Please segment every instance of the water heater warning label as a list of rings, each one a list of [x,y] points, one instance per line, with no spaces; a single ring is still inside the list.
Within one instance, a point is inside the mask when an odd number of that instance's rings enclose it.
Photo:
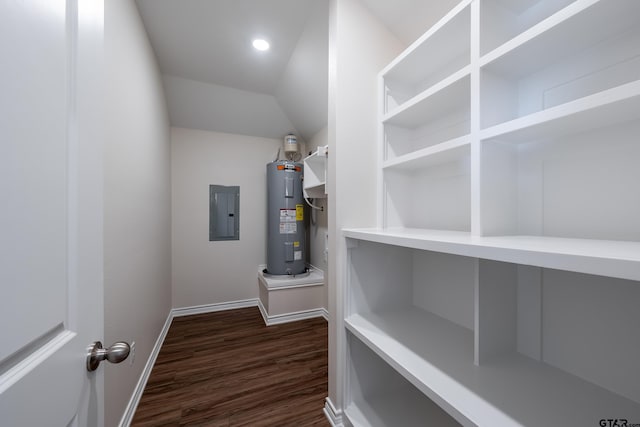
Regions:
[[[303,221],[304,217],[304,205],[300,204],[296,204],[296,220],[299,221]]]
[[[296,209],[292,209],[284,208],[280,209],[280,213],[279,230],[280,234],[297,234],[297,226],[296,221],[299,220],[299,209],[296,207]],[[296,205],[301,206],[303,205]]]
[[[280,223],[291,222],[295,222],[296,220],[297,214],[297,210],[295,209],[280,209]]]
[[[297,231],[297,224],[294,222],[281,222],[279,226],[280,234],[295,234]]]

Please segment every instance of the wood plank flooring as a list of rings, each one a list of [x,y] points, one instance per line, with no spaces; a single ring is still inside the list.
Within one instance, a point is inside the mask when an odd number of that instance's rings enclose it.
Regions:
[[[266,327],[257,307],[174,318],[157,359],[131,425],[135,427],[190,426],[330,426],[323,413],[324,400],[328,393],[327,378],[328,365],[327,322],[319,318]]]

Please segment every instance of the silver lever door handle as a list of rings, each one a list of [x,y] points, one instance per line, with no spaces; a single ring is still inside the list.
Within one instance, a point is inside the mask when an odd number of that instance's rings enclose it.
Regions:
[[[88,350],[87,359],[87,370],[90,372],[95,371],[103,360],[106,360],[112,363],[119,363],[125,360],[128,356],[130,352],[130,347],[128,343],[124,342],[117,342],[105,350],[100,341],[97,341],[91,344]]]

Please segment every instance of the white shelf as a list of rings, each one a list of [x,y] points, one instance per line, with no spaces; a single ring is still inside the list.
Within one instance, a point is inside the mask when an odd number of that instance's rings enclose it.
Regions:
[[[458,255],[554,269],[640,281],[640,242],[633,242],[562,238],[539,236],[497,236],[485,237],[473,236],[467,232],[436,230],[397,228],[386,229],[343,229],[344,237],[386,244]]]
[[[480,65],[510,76],[520,76],[534,72],[556,62],[562,58],[570,56],[614,35],[636,24],[640,10],[640,2],[633,0],[578,0],[480,58]]]
[[[502,4],[506,8],[512,9],[516,13],[520,14],[524,13],[528,9],[534,7],[540,0],[493,0],[497,3]],[[559,0],[550,0],[557,3]]]
[[[448,114],[450,111],[460,109],[469,109],[470,83],[470,67],[467,66],[407,101],[398,108],[387,114],[382,119],[383,123],[410,128],[414,128],[434,118]]]
[[[470,137],[467,135],[462,137],[424,148],[408,154],[383,162],[382,169],[416,170],[439,164],[450,162],[469,154],[470,146]]]
[[[502,141],[515,142],[527,142],[532,140],[568,134],[577,130],[582,132],[640,118],[640,79],[632,82],[588,96],[554,107],[484,129],[480,134],[480,139],[498,138]]]
[[[516,354],[507,356],[482,366],[473,365],[473,333],[463,328],[429,313],[413,308],[396,312],[357,314],[345,319],[346,328],[415,386],[462,424],[483,426],[590,425],[610,415],[633,420],[640,418],[640,405],[557,369]]]
[[[304,159],[304,173],[303,190],[307,198],[322,198],[326,197],[326,162],[328,150],[328,146],[319,146],[313,153]]]
[[[453,421],[450,417],[444,416],[438,410],[434,411],[431,405],[425,405],[426,398],[413,389],[407,388],[405,389],[396,389],[386,393],[382,393],[373,397],[354,401],[346,408],[345,413],[350,422],[356,427],[362,426],[377,427],[393,426],[412,427],[424,427],[426,419],[432,425],[440,427],[459,426],[459,424]]]
[[[430,399],[436,403],[458,422],[469,425],[469,417],[462,411],[456,410],[452,401],[457,394],[460,399],[470,398],[470,392],[455,383],[446,384],[451,380],[452,370],[464,367],[467,371],[473,367],[473,332],[437,316],[416,308],[407,307],[401,311],[378,314],[371,313],[350,315],[345,321],[346,328],[362,342]]]
[[[317,147],[315,151],[303,160],[313,167],[324,167],[326,162],[326,158],[328,153],[328,146],[324,145],[326,146],[321,146]]]
[[[480,3],[481,15],[480,21],[481,29],[481,55],[490,51],[547,18],[573,2],[575,0],[484,0]]]
[[[324,183],[315,186],[307,187],[304,188],[305,197],[310,198],[316,199],[317,198],[326,198],[327,194],[326,193],[326,188]]]
[[[390,112],[403,103],[429,87],[470,63],[470,6],[471,0],[464,0],[396,58],[391,64],[381,71],[380,75],[384,81],[386,90],[385,112]]]
[[[415,128],[430,121],[449,114],[453,111],[458,110],[468,110],[470,107],[470,67],[467,66],[403,104],[402,106],[383,117],[383,123],[410,128]]]
[[[431,163],[428,167],[420,169],[415,167],[414,161],[381,170],[381,207],[384,213],[384,227],[403,227],[471,231],[471,205],[470,150],[467,146],[414,160],[418,163]],[[443,160],[451,160],[446,163],[438,163]]]
[[[319,177],[316,175],[307,175],[305,178],[305,182],[303,186],[304,190],[313,189],[317,187],[326,185],[326,179],[321,178],[323,177]]]

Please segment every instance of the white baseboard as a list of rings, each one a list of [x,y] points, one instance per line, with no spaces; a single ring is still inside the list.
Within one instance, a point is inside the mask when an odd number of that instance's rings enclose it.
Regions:
[[[173,319],[177,317],[250,307],[258,307],[267,326],[311,318],[316,317],[323,317],[328,321],[328,312],[324,308],[269,317],[259,298],[236,301],[181,308],[175,308],[170,311],[163,327],[157,339],[124,413],[118,427],[129,427],[133,419],[134,415],[143,393],[156,360]],[[340,427],[341,424],[335,426]]]
[[[334,427],[344,427],[345,425],[343,422],[343,415],[341,410],[337,410],[328,396],[325,400],[325,404],[324,411],[325,415],[330,423]]]
[[[134,415],[143,393],[161,348],[172,322],[173,316],[173,310],[170,311],[158,337],[153,347],[150,355],[147,361],[129,402],[119,424],[120,427],[129,427],[133,419]]]
[[[173,317],[177,317],[221,311],[228,310],[258,306],[258,298],[227,302],[180,308],[173,308],[172,313]]]
[[[264,306],[260,300],[258,300],[258,307],[263,318],[265,325],[268,326],[313,318],[322,317],[328,321],[328,312],[326,309],[322,308],[307,310],[270,316],[267,312]]]

